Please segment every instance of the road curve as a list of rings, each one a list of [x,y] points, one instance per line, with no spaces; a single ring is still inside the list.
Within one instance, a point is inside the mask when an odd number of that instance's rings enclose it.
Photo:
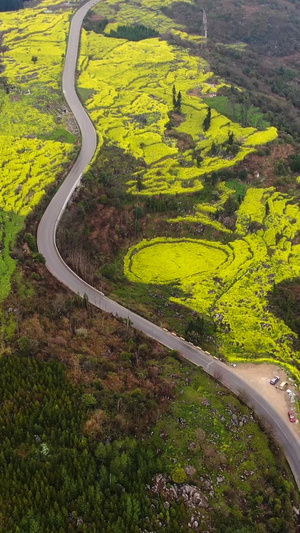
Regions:
[[[243,393],[257,414],[267,420],[282,447],[295,478],[298,488],[300,488],[300,440],[290,427],[288,422],[281,417],[271,405],[231,368],[187,342],[182,340],[110,299],[84,281],[71,270],[63,260],[56,246],[56,230],[60,219],[74,190],[79,183],[82,174],[91,160],[95,152],[97,144],[97,135],[93,124],[79,101],[75,88],[75,75],[82,23],[86,14],[99,0],[90,0],[79,8],[72,19],[70,27],[68,44],[62,81],[63,92],[80,128],[82,137],[81,151],[76,161],[62,185],[48,206],[40,222],[37,233],[38,250],[45,257],[48,270],[61,282],[71,290],[82,297],[86,295],[90,303],[103,310],[130,321],[133,327],[141,331],[151,338],[171,349],[177,350],[182,356],[196,365],[201,367],[209,374],[216,377],[235,394]]]

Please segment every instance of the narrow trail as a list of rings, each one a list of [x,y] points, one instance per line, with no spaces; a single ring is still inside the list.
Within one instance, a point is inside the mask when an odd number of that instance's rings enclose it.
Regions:
[[[78,157],[65,180],[49,204],[40,222],[37,233],[38,250],[45,257],[47,269],[51,272],[53,276],[75,293],[82,297],[86,296],[90,303],[102,310],[129,321],[133,327],[170,349],[177,350],[185,359],[202,368],[210,375],[215,377],[234,393],[238,395],[242,393],[244,398],[248,398],[247,403],[266,421],[273,431],[281,445],[295,478],[297,484],[300,489],[300,441],[296,434],[291,428],[288,421],[281,417],[267,400],[255,391],[245,380],[238,376],[232,368],[217,360],[200,349],[180,339],[107,297],[87,283],[71,270],[61,257],[56,244],[56,234],[58,224],[72,194],[79,183],[82,175],[92,159],[97,146],[97,134],[94,126],[80,102],[76,92],[75,83],[75,74],[79,47],[82,22],[86,14],[100,0],[90,0],[79,8],[72,18],[62,79],[62,87],[65,98],[76,119],[81,132],[82,138],[81,150]]]

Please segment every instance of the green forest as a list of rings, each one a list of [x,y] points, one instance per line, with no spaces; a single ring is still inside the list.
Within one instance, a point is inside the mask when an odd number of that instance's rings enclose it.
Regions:
[[[15,11],[23,8],[23,0],[0,0],[0,12],[13,11]]]
[[[228,420],[228,412],[234,412],[248,422],[235,436],[234,452],[226,449],[224,437],[220,443],[212,444],[214,434],[206,420],[207,406],[197,407],[197,391],[208,385],[208,379],[170,359],[164,360],[165,371],[179,371],[182,376],[178,383],[178,389],[186,388],[184,395],[164,416],[155,430],[138,437],[130,434],[114,439],[107,436],[101,439],[84,435],[82,431],[84,422],[93,412],[91,394],[84,393],[84,389],[71,384],[61,363],[11,355],[0,360],[1,422],[0,469],[1,494],[0,499],[1,515],[0,530],[6,533],[38,533],[73,532],[138,533],[142,530],[157,530],[167,533],[193,531],[187,526],[191,510],[178,498],[166,504],[165,496],[153,488],[153,477],[164,471],[169,488],[189,480],[183,466],[187,456],[183,446],[185,438],[189,442],[193,427],[198,444],[191,456],[190,470],[196,478],[201,474],[197,483],[206,505],[192,511],[198,515],[201,509],[202,525],[196,530],[231,532],[271,531],[285,533],[296,531],[290,518],[292,503],[296,503],[297,495],[285,474],[280,475],[277,467],[280,456],[275,460],[265,438],[249,418],[249,411],[240,405],[218,385],[214,384],[208,402],[212,406],[214,426],[219,426],[223,412]],[[236,467],[239,473],[254,469],[251,477],[244,483],[233,473]],[[216,486],[214,496],[202,492],[209,479]],[[184,414],[186,427],[175,429]],[[198,423],[192,421],[194,409],[198,409]],[[182,434],[180,438],[171,436],[174,430]],[[246,443],[252,434],[250,451]],[[262,455],[259,450],[262,445],[265,449]],[[201,467],[201,457],[207,465]],[[170,453],[174,460],[170,465]],[[178,449],[173,447],[177,440]]]

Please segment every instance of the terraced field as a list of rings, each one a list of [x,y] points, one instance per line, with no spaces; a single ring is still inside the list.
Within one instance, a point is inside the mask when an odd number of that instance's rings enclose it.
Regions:
[[[253,109],[253,123],[262,128],[243,127],[220,112],[225,100],[218,96],[220,89],[229,86],[225,80],[216,77],[199,52],[204,37],[186,34],[185,29],[168,18],[162,10],[160,2],[107,2],[97,5],[97,14],[107,19],[102,34],[84,31],[82,39],[79,83],[89,113],[97,128],[100,139],[118,146],[144,163],[144,167],[126,181],[127,192],[142,199],[148,196],[191,194],[203,190],[206,177],[234,166],[262,145],[277,139],[277,129],[268,126],[265,118],[258,108]],[[215,351],[231,360],[280,361],[300,379],[300,372],[292,366],[300,354],[295,353],[293,346],[295,335],[284,322],[275,317],[268,309],[268,294],[278,282],[300,276],[300,246],[295,238],[300,228],[300,211],[289,196],[277,192],[272,188],[253,188],[242,185],[236,224],[230,226],[216,215],[236,193],[222,180],[217,186],[217,198],[212,202],[194,202],[190,211],[167,221],[173,224],[201,224],[219,234],[220,241],[190,238],[176,239],[162,236],[133,245],[125,257],[124,268],[127,278],[134,283],[176,285],[182,290],[172,300],[212,319],[216,325]],[[119,25],[143,24],[159,32],[161,36],[136,42],[115,37]],[[173,105],[179,90],[181,94],[180,106]],[[188,44],[192,47],[198,46],[198,54],[191,54]]]
[[[10,290],[10,277],[14,268],[14,260],[9,256],[17,234],[23,226],[24,219],[41,198],[46,188],[63,169],[74,155],[73,141],[75,137],[65,130],[66,125],[62,116],[64,104],[60,95],[60,79],[70,14],[71,10],[61,9],[58,1],[43,2],[37,7],[15,12],[2,13],[0,29],[3,34],[2,42],[3,52],[1,57],[3,70],[0,80],[0,160],[1,164],[0,177],[0,236],[1,244],[0,267],[1,276],[0,291],[0,299],[4,298]]]
[[[180,195],[203,190],[204,178],[213,172],[232,167],[260,146],[275,139],[278,133],[272,126],[259,130],[253,127],[243,127],[208,104],[227,83],[215,76],[205,60],[189,53],[186,42],[200,46],[204,39],[198,35],[189,35],[163,13],[159,2],[112,2],[106,1],[97,6],[97,13],[110,20],[102,35],[84,31],[79,62],[79,88],[86,97],[86,105],[97,128],[100,139],[113,143],[144,162],[144,171],[133,175],[127,183],[127,193],[143,197],[151,195]],[[299,244],[292,244],[300,225],[299,207],[292,204],[289,198],[270,189],[249,189],[239,208],[236,228],[230,229],[214,216],[233,193],[223,182],[218,185],[219,200],[213,204],[200,202],[189,214],[168,220],[173,223],[200,223],[219,231],[230,243],[191,239],[169,239],[162,237],[136,245],[129,250],[125,260],[125,272],[130,280],[151,284],[178,284],[186,296],[172,299],[183,305],[213,318],[217,326],[217,350],[231,360],[250,359],[261,360],[279,359],[287,365],[292,363],[293,332],[267,310],[267,296],[274,284],[299,275]],[[0,29],[4,31],[3,44],[6,48],[2,55],[5,68],[0,96],[1,114],[0,156],[2,163],[0,197],[2,240],[0,297],[4,297],[9,291],[9,280],[14,264],[9,254],[17,233],[22,226],[24,218],[44,194],[44,189],[72,156],[74,136],[68,132],[62,109],[58,122],[57,109],[62,105],[59,88],[70,11],[49,0],[34,8],[4,15]],[[109,36],[111,31],[135,23],[144,24],[159,32],[162,36],[136,42]],[[180,107],[173,106],[180,90],[181,96]],[[176,45],[171,44],[170,35],[176,39]]]
[[[209,64],[199,56],[191,55],[186,42],[202,44],[203,38],[198,35],[190,35],[163,14],[157,1],[138,4],[131,2],[118,2],[118,10],[113,2],[104,2],[97,7],[97,13],[109,19],[102,35],[84,31],[81,49],[79,86],[88,96],[85,103],[97,128],[100,139],[113,143],[144,162],[145,168],[127,182],[127,192],[137,196],[187,194],[202,190],[205,176],[232,167],[260,146],[275,139],[278,133],[273,126],[260,130],[253,127],[243,127],[209,105],[222,87],[227,87],[226,80],[218,79],[209,68]],[[230,229],[215,216],[234,192],[223,182],[218,185],[219,200],[212,203],[199,202],[190,213],[168,220],[173,223],[200,223],[219,231],[230,243],[190,239],[168,239],[163,236],[149,241],[143,241],[130,249],[125,259],[125,273],[129,280],[148,284],[176,284],[187,296],[172,299],[202,314],[209,315],[217,325],[217,351],[232,360],[249,359],[261,360],[279,359],[289,365],[292,361],[291,349],[294,333],[267,310],[267,295],[276,283],[299,275],[299,245],[293,245],[293,239],[299,229],[300,217],[298,207],[291,204],[289,198],[270,189],[248,189],[245,198],[241,198],[236,226]],[[121,25],[146,24],[164,35],[136,42],[108,36]],[[174,109],[174,98],[181,91],[181,109]],[[171,44],[166,34],[176,36],[178,45]],[[180,40],[185,43],[185,47],[180,47]],[[211,117],[207,125],[208,112]]]
[[[172,298],[177,302],[213,318],[218,327],[217,340],[222,353],[230,360],[237,361],[246,358],[258,361],[279,359],[290,369],[292,341],[295,336],[285,324],[268,311],[267,296],[275,284],[300,275],[300,244],[293,244],[293,240],[300,229],[300,212],[298,206],[291,204],[288,197],[270,189],[249,189],[238,212],[237,227],[238,236],[228,244],[199,240],[179,240],[159,238],[151,241],[143,241],[129,250],[125,260],[125,273],[131,281],[159,284],[173,283],[179,286],[187,296],[183,298]],[[249,225],[254,222],[258,223],[255,232],[249,234]],[[294,373],[300,380],[300,373],[294,369]]]
[[[211,108],[210,126],[205,131],[204,124],[209,108],[201,97],[213,96],[226,83],[222,80],[212,84],[213,75],[206,61],[190,55],[186,49],[175,47],[157,37],[135,42],[90,33],[83,34],[80,64],[79,88],[89,91],[92,95],[85,103],[97,128],[100,139],[104,137],[145,162],[148,167],[142,176],[134,175],[127,185],[129,193],[146,195],[153,194],[178,194],[198,191],[203,188],[203,176],[210,172],[230,167],[254,151],[256,146],[274,140],[278,134],[274,127],[259,131],[252,127],[244,128]],[[177,125],[170,126],[170,113],[173,108],[173,87],[182,94],[181,114],[177,113],[172,118]],[[141,178],[142,186],[136,186]],[[230,149],[234,143],[234,150]]]

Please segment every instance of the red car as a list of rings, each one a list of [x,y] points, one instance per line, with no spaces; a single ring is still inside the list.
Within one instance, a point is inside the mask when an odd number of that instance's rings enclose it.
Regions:
[[[296,422],[296,418],[294,412],[292,411],[288,411],[288,414],[290,422]]]

